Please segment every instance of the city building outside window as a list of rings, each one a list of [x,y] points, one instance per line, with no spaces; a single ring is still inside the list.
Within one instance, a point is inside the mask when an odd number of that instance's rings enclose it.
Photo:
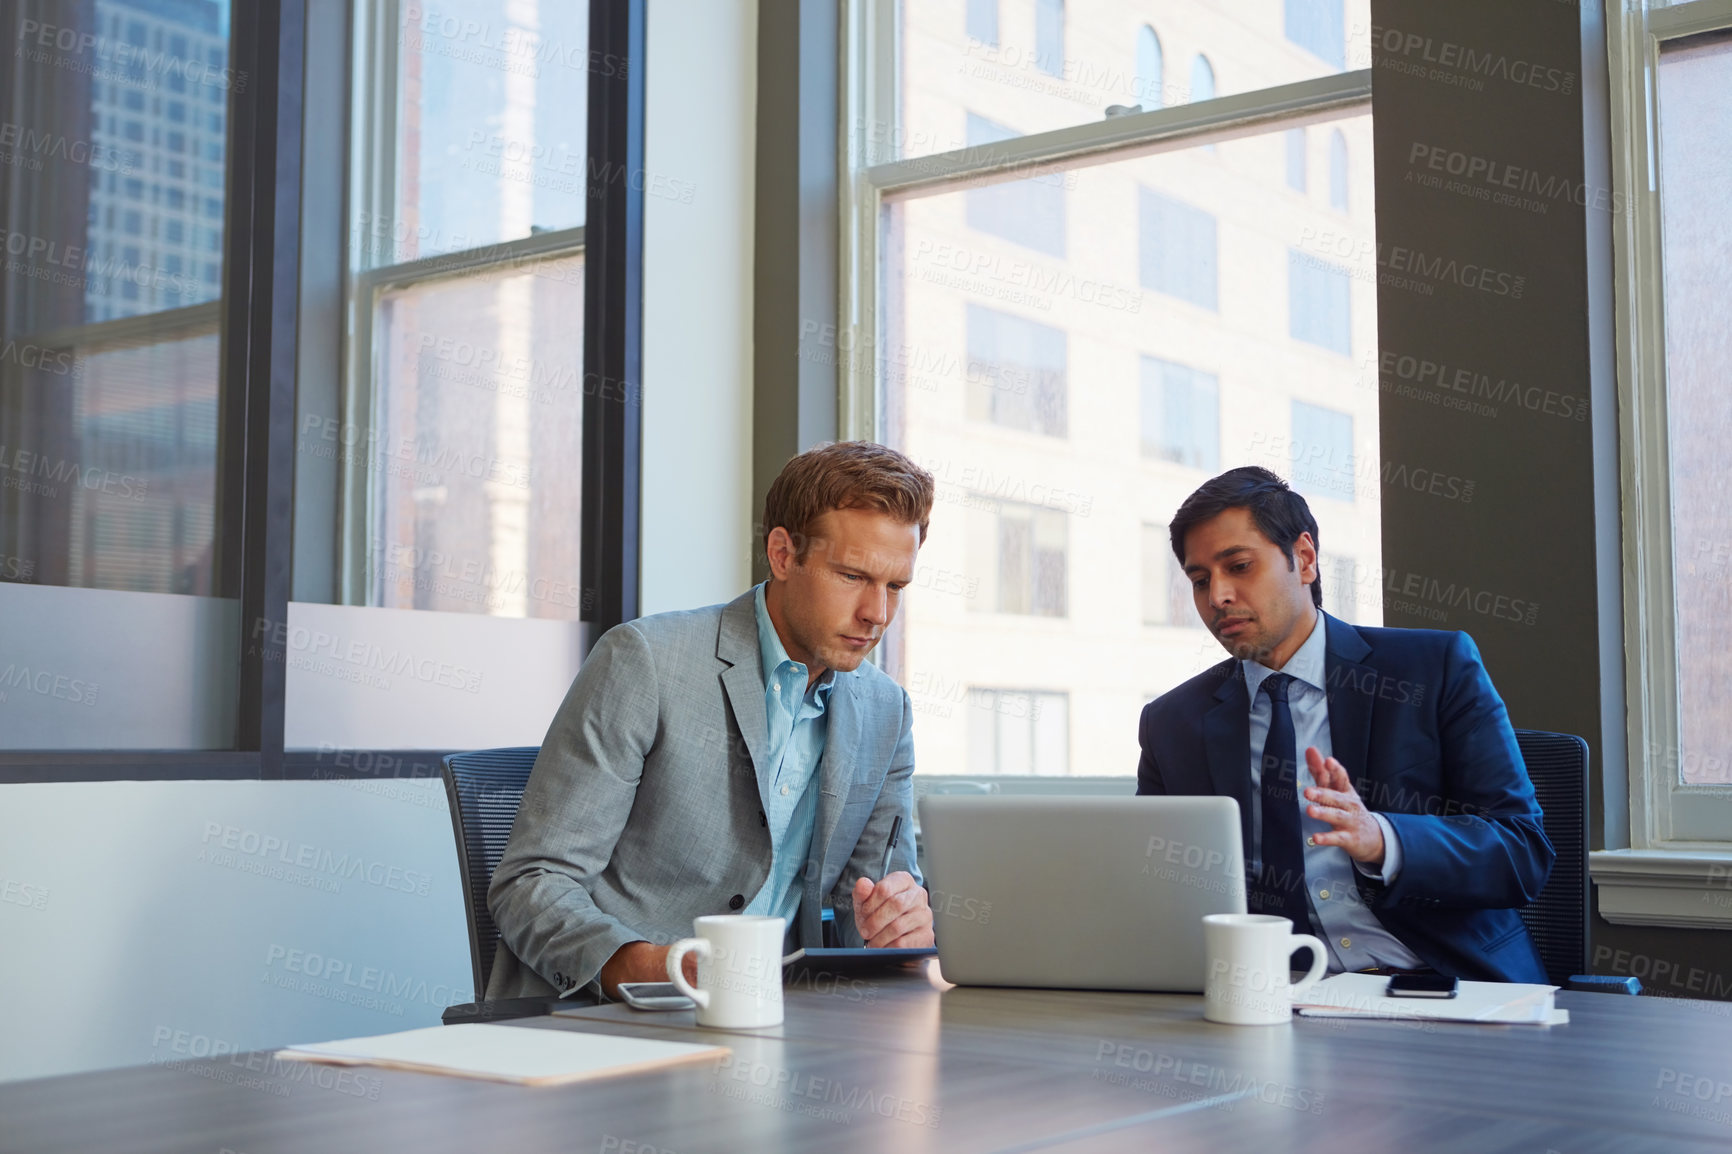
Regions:
[[[972,419],[1055,437],[1067,435],[1066,341],[1064,332],[1041,323],[970,303],[967,315],[967,343],[968,415]]]
[[[1289,251],[1289,279],[1288,294],[1290,333],[1293,339],[1346,356],[1352,353],[1352,312],[1351,273],[1349,269],[1300,249]]]
[[[1218,380],[1214,374],[1145,355],[1142,359],[1142,449],[1144,456],[1168,461],[1212,475],[1220,469],[1220,406]]]
[[[1154,28],[1144,24],[1138,31],[1136,53],[1136,76],[1133,93],[1137,103],[1145,110],[1160,108],[1166,103],[1163,92],[1164,78],[1163,54],[1160,40]]]
[[[1339,69],[1344,67],[1346,55],[1345,26],[1345,8],[1340,0],[1284,0],[1284,26],[1286,38]]]
[[[1286,131],[1286,177],[1288,186],[1294,190],[1303,193],[1307,188],[1307,142],[1306,133],[1303,127]]]
[[[1303,494],[1351,502],[1355,499],[1353,419],[1351,414],[1296,399],[1291,402],[1291,438],[1288,455],[1291,462],[1288,479]]]
[[[1139,223],[1140,281],[1143,286],[1215,312],[1218,308],[1218,267],[1216,218],[1207,211],[1146,188],[1139,190],[1140,219]]]
[[[1057,175],[1047,175],[971,190],[967,195],[967,220],[971,227],[1053,256],[1064,256],[1066,240],[1064,183]],[[1017,133],[984,117],[969,112],[966,125],[966,143],[972,149],[1014,138]]]
[[[1067,694],[1047,691],[975,688],[968,693],[969,772],[974,774],[1059,776],[1069,773],[1069,702]]]
[[[1016,502],[998,501],[978,493],[970,503],[970,539],[973,568],[990,576],[980,608],[1001,613],[1043,617],[1066,617],[1068,601],[1068,530],[1066,514],[1059,510]]]
[[[968,707],[965,686],[1065,695],[1066,774],[1133,773],[1138,712],[1150,697],[1221,661],[1224,651],[1202,626],[1165,536],[1177,505],[1211,473],[1247,463],[1293,473],[1293,400],[1350,416],[1352,463],[1364,477],[1378,469],[1375,292],[1341,293],[1298,329],[1337,347],[1296,336],[1291,312],[1291,252],[1367,281],[1376,274],[1369,73],[1343,73],[1287,35],[1282,5],[1140,4],[1127,0],[1065,6],[1063,82],[1036,65],[1040,18],[1034,0],[997,4],[997,46],[988,50],[957,5],[860,5],[851,10],[875,29],[870,39],[849,38],[849,105],[873,131],[850,141],[842,326],[864,355],[843,366],[842,431],[899,447],[934,474],[938,494],[920,563],[939,579],[910,589],[881,649],[882,666],[910,692],[921,773],[1033,774],[1028,758],[1003,759],[980,735],[989,711]],[[1374,573],[1381,560],[1380,492],[1372,484],[1349,500],[1321,495],[1313,503],[1327,547]],[[1326,138],[1339,129],[1352,149],[1348,210],[1330,207]],[[1305,196],[1288,185],[1288,131],[1309,135]],[[1362,57],[1371,13],[1365,0],[1343,5]],[[1236,97],[1201,115],[1184,104],[1226,92]],[[1141,105],[1134,121],[1103,115],[1111,105]],[[1312,81],[1299,104],[1274,87]],[[1379,602],[1356,613],[1359,624],[1381,623]],[[998,399],[984,385],[1010,385]]]

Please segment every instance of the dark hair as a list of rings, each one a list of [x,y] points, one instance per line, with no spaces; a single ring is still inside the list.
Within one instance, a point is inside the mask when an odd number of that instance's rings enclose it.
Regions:
[[[1290,489],[1287,483],[1273,472],[1257,466],[1245,466],[1224,472],[1203,484],[1185,499],[1170,524],[1171,547],[1181,566],[1185,560],[1185,537],[1191,529],[1231,508],[1248,508],[1258,530],[1282,550],[1292,568],[1294,564],[1294,545],[1302,532],[1310,535],[1314,548],[1319,544],[1318,526],[1304,498]],[[1315,606],[1322,607],[1321,569],[1310,587]]]
[[[936,487],[931,475],[901,453],[880,444],[863,440],[820,444],[788,460],[766,494],[762,530],[766,538],[773,528],[783,527],[793,539],[797,559],[803,562],[811,542],[813,525],[830,510],[866,508],[886,513],[902,523],[918,526],[920,543],[925,541]]]

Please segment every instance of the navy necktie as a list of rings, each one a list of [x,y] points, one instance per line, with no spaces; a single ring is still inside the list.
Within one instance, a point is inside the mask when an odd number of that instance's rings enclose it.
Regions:
[[[1297,793],[1298,782],[1296,737],[1288,696],[1292,676],[1275,672],[1264,679],[1259,690],[1268,692],[1271,702],[1270,724],[1260,760],[1261,829],[1260,859],[1262,868],[1249,896],[1252,911],[1290,918],[1295,933],[1310,933]]]

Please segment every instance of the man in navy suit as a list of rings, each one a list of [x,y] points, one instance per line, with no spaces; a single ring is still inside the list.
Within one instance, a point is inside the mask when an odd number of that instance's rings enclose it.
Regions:
[[[1324,614],[1317,560],[1318,527],[1303,498],[1267,469],[1245,466],[1217,476],[1187,498],[1170,525],[1172,547],[1190,581],[1199,615],[1232,657],[1146,705],[1140,723],[1139,795],[1222,795],[1236,798],[1242,816],[1250,910],[1290,917],[1297,932],[1314,931],[1330,948],[1329,971],[1433,971],[1468,979],[1543,983],[1544,968],[1518,911],[1541,893],[1555,857],[1506,711],[1469,636],[1460,632],[1355,627]]]

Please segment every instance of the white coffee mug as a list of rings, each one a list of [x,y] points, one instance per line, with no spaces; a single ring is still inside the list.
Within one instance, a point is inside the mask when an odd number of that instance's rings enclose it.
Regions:
[[[786,924],[784,918],[749,915],[713,915],[694,918],[694,937],[676,941],[667,954],[666,967],[669,980],[697,1004],[696,1021],[701,1026],[721,1028],[753,1028],[779,1025],[783,1020],[782,979],[782,951]],[[686,982],[682,961],[687,952],[698,954],[698,979],[696,989]]]
[[[1284,917],[1253,914],[1216,914],[1203,916],[1207,964],[1204,1017],[1211,1021],[1230,1024],[1278,1024],[1290,1021],[1294,996],[1313,985],[1323,974],[1328,962],[1324,944],[1313,935],[1292,933],[1292,922]],[[1306,976],[1296,985],[1290,982],[1291,955],[1304,946],[1312,950],[1312,964]]]

